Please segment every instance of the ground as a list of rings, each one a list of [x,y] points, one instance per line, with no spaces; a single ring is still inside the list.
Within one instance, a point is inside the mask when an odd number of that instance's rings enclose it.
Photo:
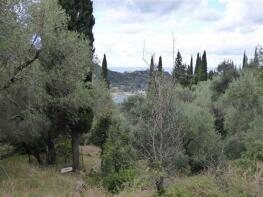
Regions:
[[[100,149],[94,146],[85,146],[80,149],[82,154],[81,161],[85,170],[80,173],[74,173],[60,174],[60,167],[39,167],[36,162],[28,163],[28,158],[24,155],[15,155],[6,159],[0,160],[0,197],[89,197],[110,197],[114,195],[109,193],[101,186],[100,181],[91,176],[91,172],[97,173],[100,169]],[[223,171],[211,174],[208,172],[201,173],[197,175],[188,177],[186,176],[173,178],[167,181],[166,186],[166,193],[162,196],[177,197],[263,197],[263,164],[260,164],[258,169],[252,177],[245,173],[239,174],[236,169],[230,166]],[[131,185],[127,185],[126,189],[115,196],[119,197],[144,197],[157,196],[155,189],[155,182],[154,173],[149,171],[145,162],[137,164],[139,175]]]
[[[100,164],[100,149],[94,146],[87,146],[79,148],[83,155],[83,160],[81,156],[81,164],[84,163],[85,173],[72,173],[62,174],[59,172],[59,168],[52,167],[48,168],[44,167],[39,167],[36,162],[29,164],[27,156],[23,155],[15,155],[9,158],[0,161],[0,197],[59,197],[57,196],[66,197],[76,197],[80,196],[87,197],[104,197],[113,196],[111,194],[101,187],[97,186],[93,186],[87,181],[87,177],[90,172],[99,170]],[[138,197],[151,196],[154,192],[146,190],[142,191],[126,191],[116,195],[119,197],[134,196]],[[85,183],[85,187],[81,188],[79,193],[78,183]]]

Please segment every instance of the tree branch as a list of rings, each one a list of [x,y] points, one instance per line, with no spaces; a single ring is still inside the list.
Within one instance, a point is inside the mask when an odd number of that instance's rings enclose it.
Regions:
[[[15,70],[13,75],[9,80],[0,90],[1,91],[8,89],[17,79],[17,75],[20,73],[29,66],[36,60],[37,60],[41,51],[42,50],[37,50],[35,56],[32,58],[28,60],[22,64],[18,66]]]

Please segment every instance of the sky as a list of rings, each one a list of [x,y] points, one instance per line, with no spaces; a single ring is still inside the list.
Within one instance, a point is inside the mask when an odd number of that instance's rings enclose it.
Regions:
[[[144,58],[148,63],[153,54],[157,63],[158,57],[162,55],[164,67],[172,67],[173,63],[173,34],[175,39],[175,48],[176,52],[180,50],[184,62],[189,64],[191,55],[195,58],[198,52],[202,53],[206,49],[209,69],[214,69],[221,62],[225,59],[231,59],[235,62],[237,66],[241,65],[243,54],[245,50],[249,57],[252,57],[255,47],[259,44],[263,44],[263,0],[94,0],[94,13],[96,21],[94,30],[96,54],[101,62],[104,52],[107,56],[108,67],[148,67],[147,63],[143,59],[143,50],[145,41],[145,53]]]

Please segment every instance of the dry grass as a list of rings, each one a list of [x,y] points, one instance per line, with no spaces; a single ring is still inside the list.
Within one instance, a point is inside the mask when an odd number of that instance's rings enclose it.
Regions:
[[[81,196],[76,190],[76,183],[83,180],[82,175],[76,173],[60,174],[59,171],[54,168],[42,168],[35,164],[28,164],[26,156],[16,155],[16,156],[0,161],[0,166],[5,170],[0,169],[0,196],[3,197],[67,197],[83,196],[86,197],[103,197],[108,196],[107,192],[101,188],[92,187],[88,186],[84,189],[82,189]],[[84,157],[84,163],[85,169],[89,170],[95,165],[99,163],[99,156],[100,150],[95,147],[89,146],[83,148]]]
[[[81,163],[85,164],[84,165],[83,167],[87,173],[88,173],[93,170],[98,171],[100,170],[101,161],[100,157],[101,149],[95,146],[83,146],[81,147],[80,148],[80,152],[83,157],[81,155]]]
[[[58,169],[40,167],[36,164],[28,164],[26,156],[17,155],[0,161],[0,196],[3,197],[87,197],[102,197],[113,196],[98,185],[90,184],[86,184],[86,189],[82,188],[80,192],[76,192],[77,183],[88,179],[90,170],[100,170],[100,149],[92,146],[81,147],[83,155],[84,166],[86,173],[76,173],[60,174]],[[226,169],[218,172],[216,175],[207,173],[200,175],[189,177],[183,177],[172,179],[169,183],[166,195],[170,196],[181,197],[263,197],[263,164],[260,163],[255,173],[245,172],[231,165]],[[133,185],[130,185],[124,190],[115,197],[145,197],[156,196],[153,172],[149,171],[146,164],[142,163],[138,163],[139,176],[134,181]],[[6,171],[7,175],[2,171],[1,167]]]
[[[251,197],[249,196],[256,197],[262,197],[263,195],[263,163],[259,163],[258,162],[256,171],[246,170],[242,170],[232,165],[229,165],[227,169],[223,171],[218,173],[218,176],[215,177],[216,181],[220,188],[230,196],[235,196],[240,197],[238,196]]]

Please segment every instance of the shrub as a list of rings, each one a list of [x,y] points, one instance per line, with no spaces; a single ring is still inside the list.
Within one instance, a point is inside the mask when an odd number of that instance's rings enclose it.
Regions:
[[[120,121],[114,121],[111,127],[109,132],[109,136],[106,141],[103,148],[102,159],[102,164],[101,164],[103,179],[103,184],[105,188],[114,193],[118,192],[124,187],[124,183],[132,180],[133,174],[133,169],[135,158],[135,154],[131,145],[130,139],[128,133],[129,135],[129,129],[120,124]]]
[[[111,192],[113,193],[117,193],[125,188],[125,184],[133,182],[134,179],[136,175],[136,171],[132,168],[129,169],[121,169],[120,171],[109,174],[105,177],[104,176],[103,182],[103,186]]]

